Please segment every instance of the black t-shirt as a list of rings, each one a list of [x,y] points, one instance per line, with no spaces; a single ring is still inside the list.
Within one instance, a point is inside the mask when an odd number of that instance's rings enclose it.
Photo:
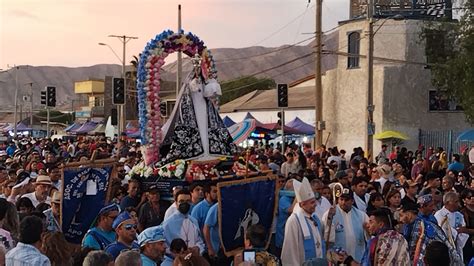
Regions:
[[[142,205],[138,214],[138,218],[139,222],[143,227],[145,229],[154,226],[160,225],[163,221],[166,209],[162,201],[160,201],[159,206],[159,210],[157,211],[154,210],[149,202],[146,202],[146,203]]]
[[[411,204],[415,204],[417,203],[416,200],[413,200],[407,196],[405,196],[401,201],[401,205]]]

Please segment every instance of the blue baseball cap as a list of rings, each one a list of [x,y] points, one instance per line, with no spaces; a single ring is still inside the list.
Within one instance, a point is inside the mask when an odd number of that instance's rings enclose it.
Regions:
[[[417,200],[417,203],[421,205],[424,205],[430,203],[433,199],[431,194],[427,194],[425,195],[419,196]]]
[[[140,246],[143,246],[148,243],[163,241],[166,241],[164,234],[164,230],[162,226],[160,225],[158,226],[150,227],[141,232],[138,236],[138,242]]]
[[[124,211],[117,216],[113,222],[112,226],[114,230],[118,228],[124,221],[132,219],[128,211]]]
[[[105,215],[112,211],[116,211],[120,212],[120,206],[114,203],[112,204],[107,205],[100,209],[97,215],[91,224],[91,227],[97,226],[96,225],[98,221],[100,216]]]

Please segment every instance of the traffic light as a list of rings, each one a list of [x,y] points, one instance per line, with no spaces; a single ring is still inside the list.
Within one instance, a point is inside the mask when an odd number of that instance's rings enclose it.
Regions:
[[[284,112],[280,111],[277,113],[278,119],[277,123],[279,126],[280,128],[282,125],[282,121],[283,113]]]
[[[167,117],[167,103],[165,102],[161,102],[160,105],[160,113],[162,117]]]
[[[47,96],[46,98],[47,106],[50,107],[55,107],[56,105],[56,87],[51,86],[47,86],[46,88],[46,92]]]
[[[125,103],[125,86],[124,79],[122,78],[113,78],[113,89],[112,96],[113,104],[118,105],[126,104]]]
[[[277,91],[278,103],[278,107],[288,107],[288,84],[277,84]]]
[[[111,111],[111,125],[115,126],[118,125],[118,115],[117,110],[116,108],[112,108]]]
[[[41,91],[41,103],[42,105],[46,105],[47,103],[47,96],[46,91]]]

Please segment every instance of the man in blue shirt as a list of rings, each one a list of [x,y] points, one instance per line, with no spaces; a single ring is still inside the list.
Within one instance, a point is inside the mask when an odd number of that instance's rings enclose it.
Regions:
[[[8,147],[7,146],[6,152],[9,157],[12,157],[16,149],[15,143],[13,142],[11,142]]]
[[[464,164],[460,162],[460,155],[458,154],[454,154],[453,157],[453,161],[452,163],[448,165],[448,171],[455,171],[460,172],[464,170]]]
[[[90,229],[86,234],[82,242],[82,248],[91,248],[97,250],[104,250],[110,244],[116,240],[116,234],[112,227],[113,222],[117,217],[119,213],[119,208],[117,204],[112,204],[102,208],[99,212],[97,217],[95,226]]]
[[[137,225],[134,219],[130,215],[126,210],[120,214],[116,218],[113,223],[113,227],[116,232],[117,236],[117,241],[109,245],[105,250],[107,253],[111,254],[114,259],[114,261],[123,250],[128,250],[139,249],[139,245],[135,241],[137,238]]]
[[[157,265],[156,261],[163,258],[166,250],[166,240],[164,236],[164,231],[162,226],[156,226],[145,229],[138,237],[138,242],[140,246],[142,266],[155,266]]]
[[[128,195],[123,198],[120,203],[120,210],[124,210],[128,207],[130,207],[139,208],[142,203],[139,198],[138,195],[139,185],[140,187],[139,181],[135,179],[130,179],[128,183]]]
[[[210,208],[204,223],[203,230],[204,239],[206,244],[208,254],[211,259],[216,259],[220,248],[219,230],[218,232],[219,225],[218,227],[218,202]]]
[[[210,208],[205,221],[203,229],[203,232],[209,258],[215,262],[215,265],[228,265],[232,260],[227,258],[224,253],[220,245],[220,236],[218,220],[218,212],[219,204],[217,203]]]
[[[43,231],[43,223],[41,219],[35,216],[28,216],[21,221],[20,228],[20,240],[16,247],[9,251],[6,255],[6,265],[39,266],[46,266],[51,265],[50,260],[44,255],[40,251],[42,244],[41,236]]]
[[[276,233],[275,244],[277,248],[276,255],[280,256],[283,245],[284,236],[286,221],[293,211],[294,205],[294,200],[295,196],[293,188],[293,179],[291,179],[286,182],[284,190],[280,190],[279,196],[280,196],[279,200],[277,216],[276,225]]]
[[[197,220],[199,225],[199,229],[202,231],[209,209],[213,206],[216,201],[217,203],[217,189],[216,185],[210,185],[208,184],[203,187],[204,196],[204,200],[201,201],[196,205],[192,208],[191,215],[193,217]]]

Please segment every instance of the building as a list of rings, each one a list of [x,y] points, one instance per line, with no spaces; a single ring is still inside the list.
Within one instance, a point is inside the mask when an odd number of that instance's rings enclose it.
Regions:
[[[76,120],[81,121],[92,120],[90,119],[96,118],[96,120],[102,120],[104,117],[104,80],[98,79],[88,79],[90,80],[78,81],[74,83],[74,90],[76,95],[79,95],[78,105],[80,106],[80,110],[75,111]]]
[[[341,21],[338,28],[339,42],[336,50],[322,50],[328,56],[337,56],[337,67],[325,72],[322,78],[323,88],[323,117],[326,127],[323,134],[323,142],[327,141],[328,146],[336,145],[340,148],[348,150],[358,146],[365,147],[368,134],[378,133],[388,130],[395,130],[407,134],[410,139],[401,144],[415,150],[420,142],[420,131],[462,130],[469,127],[462,111],[454,99],[449,99],[445,93],[432,85],[426,50],[434,42],[441,42],[444,38],[431,38],[426,40],[420,36],[425,24],[425,18],[430,16],[439,17],[452,16],[448,11],[439,10],[434,14],[430,7],[435,1],[412,1],[403,7],[398,6],[383,5],[382,1],[375,1],[374,31],[373,102],[373,127],[368,128],[368,80],[369,70],[367,57],[369,36],[369,23],[364,12],[364,5],[354,5],[363,2],[352,0],[351,5],[352,18],[347,21]],[[222,106],[221,111],[223,116],[227,115],[238,123],[249,110],[257,119],[264,118],[264,122],[275,122],[277,109],[276,89],[269,91],[260,91],[252,92]],[[293,83],[289,90],[289,120],[296,115],[306,122],[314,125],[314,76]],[[381,142],[374,139],[374,151],[378,152]],[[411,10],[414,2],[417,11]],[[438,4],[445,1],[435,0]]]

